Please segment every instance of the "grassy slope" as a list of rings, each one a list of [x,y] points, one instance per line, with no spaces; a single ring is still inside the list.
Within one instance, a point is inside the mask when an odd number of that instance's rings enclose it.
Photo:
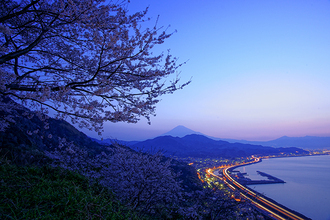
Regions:
[[[23,167],[14,165],[10,165],[3,162],[0,165],[0,219],[129,219],[127,218],[135,219],[134,215],[125,212],[121,205],[116,201],[110,191],[96,184],[90,184],[86,178],[78,174],[60,168],[42,167]]]

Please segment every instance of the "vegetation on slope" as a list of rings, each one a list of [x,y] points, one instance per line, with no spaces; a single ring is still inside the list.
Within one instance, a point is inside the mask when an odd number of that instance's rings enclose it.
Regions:
[[[44,129],[44,123],[35,116],[29,119],[20,113],[18,108],[17,114],[11,114],[15,121],[4,132],[0,132],[0,182],[0,210],[1,214],[0,219],[142,219],[146,218],[155,219],[239,219],[254,218],[260,214],[247,202],[239,203],[231,199],[232,192],[204,184],[199,180],[195,169],[184,162],[172,160],[158,153],[154,154],[141,153],[120,145],[112,146],[103,146],[92,141],[84,134],[78,131],[68,123],[60,120],[48,119],[50,125],[49,129]],[[38,131],[32,134],[27,131]],[[52,137],[48,138],[48,132]]]
[[[135,216],[125,211],[123,207],[115,198],[110,191],[96,183],[90,184],[87,178],[74,172],[60,168],[54,168],[45,166],[41,167],[23,166],[11,165],[2,160],[0,167],[0,219],[126,219],[130,218],[135,219]]]

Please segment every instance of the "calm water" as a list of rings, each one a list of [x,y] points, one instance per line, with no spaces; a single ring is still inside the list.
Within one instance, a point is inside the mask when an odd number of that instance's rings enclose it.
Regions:
[[[261,171],[274,176],[285,181],[287,183],[281,184],[249,185],[249,187],[269,197],[291,209],[295,210],[314,220],[330,220],[330,155],[323,155],[321,156],[293,157],[285,158],[279,158],[265,159],[260,163],[237,168],[236,170],[240,170],[242,172],[247,172],[250,179],[260,180],[264,178],[256,173],[256,171]]]

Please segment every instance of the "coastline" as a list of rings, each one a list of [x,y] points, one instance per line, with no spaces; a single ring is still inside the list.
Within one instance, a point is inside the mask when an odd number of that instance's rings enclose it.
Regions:
[[[278,202],[271,198],[266,196],[259,192],[247,186],[244,186],[247,188],[258,195],[259,195],[265,198],[275,204],[288,210],[298,216],[307,220],[312,220],[312,218],[310,218],[297,211],[287,207],[287,206],[284,205]]]
[[[223,169],[222,172],[225,178],[225,183],[233,190],[237,190],[240,192],[241,198],[245,198],[249,200],[259,209],[263,212],[267,213],[269,217],[277,219],[287,219],[303,220],[307,219],[309,220],[312,218],[307,217],[303,214],[287,207],[282,204],[277,202],[273,199],[271,199],[252,189],[241,184],[230,175],[231,171],[236,168],[246,165],[254,164],[261,161],[257,157],[254,162],[247,164],[240,164],[229,167]],[[210,174],[218,177],[211,172]]]
[[[282,156],[266,157],[261,157],[260,161],[261,159],[265,159],[280,158],[285,158],[300,157],[304,157],[315,156],[319,156],[330,155],[330,150],[328,150],[329,152],[317,154],[301,155],[288,155]],[[251,164],[246,164],[249,165]],[[257,161],[256,163],[258,163]],[[254,162],[253,164],[255,164]]]
[[[244,184],[242,184],[244,187],[250,191],[251,191],[256,194],[256,198],[259,197],[259,198],[263,198],[269,201],[277,206],[278,206],[290,212],[298,217],[302,219],[311,220],[313,220],[312,219],[299,212],[288,207],[282,204],[267,196],[266,196],[259,192],[253,189],[252,189]],[[228,171],[233,172],[233,170],[239,167],[247,166],[249,165],[256,164],[262,162],[262,161],[260,158],[259,160],[253,163],[246,164],[240,165],[235,166],[228,168]],[[244,193],[245,190],[243,188],[243,192],[240,193]],[[261,211],[264,211],[262,208]],[[244,196],[247,198],[249,197]],[[281,158],[283,158],[282,156]],[[257,205],[256,207],[258,207]]]
[[[271,157],[266,159],[281,159],[288,158],[288,161],[284,163],[284,160],[276,162],[277,160],[267,163],[264,170],[260,165],[256,167],[246,171],[242,171],[240,172],[254,173],[258,170],[262,170],[266,172],[284,179],[288,183],[284,184],[276,184],[273,186],[265,186],[270,184],[244,186],[252,191],[265,197],[297,213],[301,212],[313,219],[320,219],[324,220],[329,219],[330,215],[327,208],[323,206],[329,201],[325,199],[329,197],[329,193],[323,191],[329,191],[328,185],[323,185],[329,181],[328,168],[328,157],[322,157],[325,159],[309,157],[306,156],[330,156],[328,152],[327,154],[306,155],[283,157]],[[323,171],[318,172],[320,168],[319,166],[314,170],[310,170],[311,174],[318,175],[319,180],[305,170],[318,165],[324,165]],[[278,175],[283,172],[284,177],[280,175]],[[304,157],[309,159],[305,162]],[[292,158],[297,158],[297,160],[292,160]],[[252,163],[256,165],[258,163]],[[248,165],[243,165],[243,167]]]

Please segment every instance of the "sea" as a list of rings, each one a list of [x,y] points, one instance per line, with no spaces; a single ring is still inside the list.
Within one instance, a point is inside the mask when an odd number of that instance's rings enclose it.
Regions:
[[[288,157],[264,159],[259,163],[236,168],[235,170],[239,170],[240,172],[247,173],[247,177],[253,180],[257,180],[268,179],[260,175],[256,171],[264,172],[285,181],[286,183],[267,184],[259,185],[249,185],[249,187],[259,192],[281,204],[306,216],[314,220],[330,220],[330,155],[319,155],[318,156]]]

